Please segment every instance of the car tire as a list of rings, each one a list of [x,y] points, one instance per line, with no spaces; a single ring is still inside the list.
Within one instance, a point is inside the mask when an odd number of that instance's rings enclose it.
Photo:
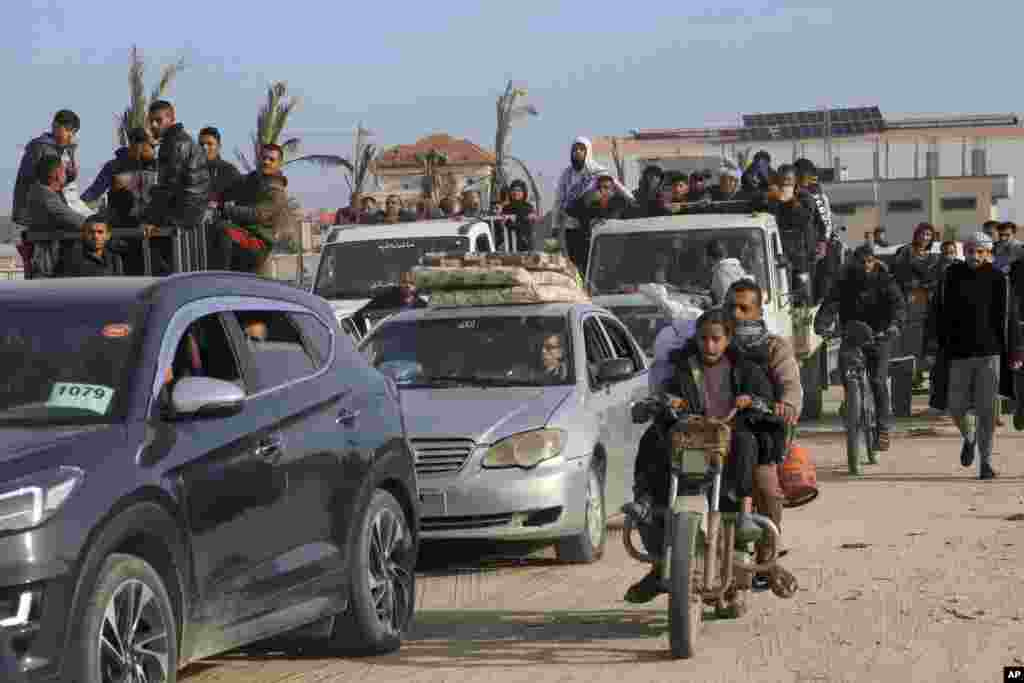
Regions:
[[[389,653],[399,649],[403,638],[412,622],[415,606],[415,543],[405,511],[393,495],[383,490],[376,490],[356,529],[355,554],[353,558],[349,604],[346,612],[336,618],[330,640],[330,649],[343,654],[370,655]]]
[[[584,527],[582,533],[560,540],[556,546],[556,556],[559,561],[569,563],[593,563],[603,556],[607,539],[607,515],[605,505],[605,493],[602,475],[593,464],[588,472],[587,485],[587,492],[584,510]]]
[[[172,602],[162,578],[150,564],[136,556],[113,552],[105,558],[88,593],[81,621],[71,642],[72,651],[70,661],[75,683],[104,683],[111,680],[123,680],[118,671],[145,672],[148,681],[155,683],[175,683],[178,666],[178,647],[177,620]],[[126,680],[138,680],[129,676]]]

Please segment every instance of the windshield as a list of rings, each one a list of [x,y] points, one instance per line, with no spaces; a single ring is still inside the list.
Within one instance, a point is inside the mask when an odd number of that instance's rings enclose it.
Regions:
[[[398,285],[400,274],[417,265],[424,254],[434,252],[467,252],[469,245],[469,238],[465,236],[402,238],[329,244],[322,251],[321,264],[314,291],[318,295],[328,299],[348,298],[355,299],[372,298],[378,289]]]
[[[124,393],[127,371],[135,355],[135,339],[142,332],[137,326],[141,319],[138,306],[107,306],[92,306],[56,309],[10,308],[4,311],[0,340],[0,424],[61,425],[112,422],[120,418],[118,398]]]
[[[566,316],[503,316],[384,322],[367,338],[362,347],[371,363],[380,370],[389,374],[403,387],[427,387],[473,385],[496,386],[542,386],[574,383],[570,338]]]
[[[768,289],[765,242],[762,231],[757,229],[695,229],[697,230],[645,232],[600,235],[594,241],[589,270],[589,279],[593,295],[629,292],[638,284],[654,282],[664,283],[668,288],[683,292],[710,295],[711,275],[711,264],[706,252],[707,244],[713,240],[721,240],[725,245],[728,258],[738,258],[747,273],[754,276],[763,289]]]

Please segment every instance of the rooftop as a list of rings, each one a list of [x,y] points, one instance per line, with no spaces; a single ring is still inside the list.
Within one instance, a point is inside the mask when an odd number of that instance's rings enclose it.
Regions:
[[[398,145],[382,152],[376,164],[379,169],[420,167],[415,156],[434,150],[447,154],[447,165],[488,165],[496,163],[492,153],[465,139],[457,139],[445,133],[436,133],[423,138],[410,145]]]
[[[329,244],[352,242],[357,241],[407,239],[450,236],[456,236],[464,233],[459,231],[464,227],[476,223],[483,223],[487,225],[485,221],[471,219],[463,220],[438,219],[425,221],[405,222],[393,224],[375,224],[344,226],[339,229],[332,230],[329,239]]]

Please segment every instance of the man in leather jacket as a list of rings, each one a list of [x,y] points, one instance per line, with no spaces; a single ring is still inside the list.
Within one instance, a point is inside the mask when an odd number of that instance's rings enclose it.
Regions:
[[[188,229],[195,229],[203,219],[207,206],[210,179],[205,152],[191,137],[181,123],[177,122],[174,107],[170,102],[159,100],[152,103],[149,108],[149,125],[154,137],[160,141],[158,156],[158,181],[152,192],[151,202],[143,217],[143,227],[149,235],[155,228],[172,226]]]

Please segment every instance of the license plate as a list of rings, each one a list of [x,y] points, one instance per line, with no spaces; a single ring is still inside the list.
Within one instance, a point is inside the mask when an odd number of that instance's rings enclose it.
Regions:
[[[420,513],[421,517],[435,517],[444,515],[446,511],[446,500],[444,491],[427,491],[421,490],[419,494],[420,502]]]

